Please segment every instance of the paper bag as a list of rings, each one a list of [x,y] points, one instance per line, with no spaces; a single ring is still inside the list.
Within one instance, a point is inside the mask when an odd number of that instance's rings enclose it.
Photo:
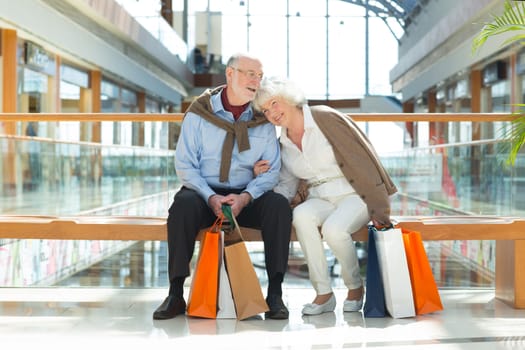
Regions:
[[[221,249],[220,256],[219,285],[218,296],[218,304],[217,319],[236,319],[236,314],[234,302],[228,275],[226,269],[223,251]],[[224,247],[224,233],[225,232],[221,231],[221,237],[222,247]]]
[[[239,227],[234,216],[232,215],[229,206],[223,206],[223,211],[227,219],[229,219],[233,230],[229,233],[230,237],[226,240],[224,250],[227,271],[230,283],[238,321],[242,320],[270,310],[263,296],[260,284],[249,255]]]
[[[420,315],[443,310],[443,306],[427,255],[419,232],[402,229],[403,238],[410,276],[416,314]]]
[[[220,229],[222,222],[222,216],[214,224],[204,235],[201,245],[192,281],[187,309],[187,315],[206,318],[215,318],[217,314],[217,303],[221,246],[220,237]]]
[[[375,230],[374,235],[379,262],[380,270],[384,289],[386,309],[393,318],[402,318],[415,316],[414,302],[413,297],[410,277],[401,228],[391,228],[387,230]]]
[[[227,270],[233,296],[237,317],[240,320],[251,317],[269,310],[261,290],[260,284],[247,251],[244,240],[225,247],[225,257]]]
[[[365,317],[386,317],[384,291],[383,284],[379,266],[379,263],[374,235],[375,230],[373,226],[369,226],[368,233],[368,251],[366,275],[365,304],[364,302],[363,313]]]

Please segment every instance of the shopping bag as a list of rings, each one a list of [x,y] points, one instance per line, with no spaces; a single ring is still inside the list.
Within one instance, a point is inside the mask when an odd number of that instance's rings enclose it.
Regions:
[[[443,306],[427,255],[419,232],[402,229],[403,238],[410,276],[414,303],[416,314],[420,315],[443,310]]]
[[[384,293],[383,283],[379,267],[379,262],[376,247],[374,235],[375,230],[373,226],[369,226],[368,231],[368,254],[367,259],[365,301],[363,309],[363,313],[365,317],[385,317],[386,315]]]
[[[386,230],[380,230],[374,229],[374,235],[377,251],[380,269],[384,290],[386,308],[391,317],[396,318],[402,318],[415,316],[414,302],[409,271],[401,229],[392,227]]]
[[[235,306],[233,301],[233,297],[229,280],[226,269],[224,257],[224,249],[221,249],[220,254],[219,286],[218,295],[218,304],[217,319],[235,319],[236,315]],[[221,230],[221,246],[224,247],[224,231]]]
[[[207,318],[216,318],[217,312],[217,301],[219,281],[220,255],[221,248],[220,233],[223,217],[221,215],[215,222],[210,229],[206,231],[202,240],[191,286],[187,312],[188,316],[193,316]]]
[[[232,215],[230,206],[223,206],[223,212],[225,216],[230,222],[232,230],[227,234],[230,236],[226,239],[224,250],[227,272],[231,287],[237,318],[238,320],[242,320],[270,310],[263,296],[260,284],[249,255],[239,227],[234,216]]]

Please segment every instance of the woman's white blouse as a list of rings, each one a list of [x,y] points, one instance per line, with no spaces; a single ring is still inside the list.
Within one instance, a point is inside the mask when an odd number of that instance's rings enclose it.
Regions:
[[[281,131],[280,141],[282,145],[281,152],[282,165],[279,184],[274,191],[281,193],[290,200],[296,193],[299,179],[305,179],[310,186],[309,191],[309,197],[323,198],[336,197],[356,192],[346,179],[338,166],[331,146],[313,119],[309,106],[303,106],[304,124],[305,131],[302,140],[302,152],[287,136],[285,127]]]

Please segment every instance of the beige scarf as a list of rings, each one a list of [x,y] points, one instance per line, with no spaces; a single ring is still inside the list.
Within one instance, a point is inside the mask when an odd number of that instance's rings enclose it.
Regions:
[[[227,132],[223,145],[221,157],[220,178],[220,182],[224,182],[228,180],[233,148],[235,138],[240,152],[251,149],[247,129],[268,123],[267,119],[261,114],[254,114],[254,119],[247,121],[238,121],[231,123],[223,119],[218,117],[213,113],[213,109],[211,105],[211,96],[221,92],[227,86],[220,86],[212,90],[210,89],[207,90],[191,103],[186,113],[190,112],[194,113]]]

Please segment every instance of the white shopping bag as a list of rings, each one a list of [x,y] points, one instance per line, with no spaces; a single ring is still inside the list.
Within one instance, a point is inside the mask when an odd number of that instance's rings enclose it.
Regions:
[[[374,234],[375,238],[380,270],[384,288],[386,308],[391,317],[396,318],[415,317],[415,311],[411,283],[409,271],[401,229],[392,228],[384,231],[375,230]]]
[[[216,319],[236,319],[236,312],[232,294],[231,287],[227,273],[224,258],[224,249],[222,249],[220,256],[219,284],[218,297],[218,309]],[[221,247],[225,248],[224,247],[224,233],[225,232],[221,231]]]

